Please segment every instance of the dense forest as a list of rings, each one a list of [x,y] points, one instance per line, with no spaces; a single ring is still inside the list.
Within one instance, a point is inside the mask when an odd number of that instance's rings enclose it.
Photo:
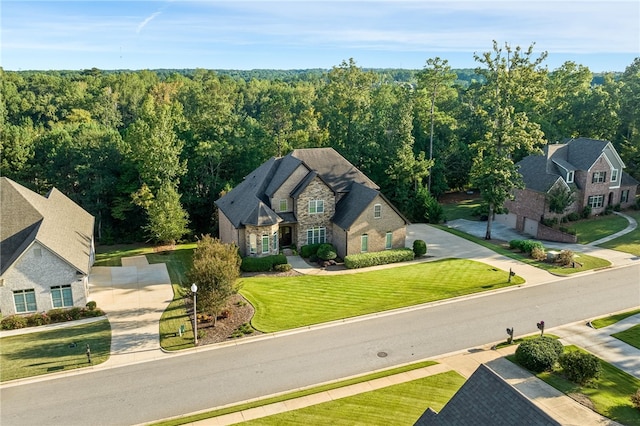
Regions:
[[[374,180],[384,192],[411,220],[424,221],[427,202],[447,191],[471,186],[493,188],[506,183],[506,193],[485,201],[498,207],[511,185],[518,186],[512,163],[548,144],[579,136],[608,140],[617,148],[632,175],[640,178],[640,58],[636,58],[623,73],[594,75],[588,68],[570,61],[551,71],[544,66],[545,55],[534,58],[530,51],[494,45],[494,49],[476,57],[477,70],[452,70],[445,59],[429,59],[422,70],[374,70],[359,68],[354,60],[347,60],[329,70],[160,70],[0,71],[0,138],[2,150],[0,173],[42,194],[55,186],[96,217],[97,242],[169,241],[184,233],[184,238],[205,233],[218,234],[214,201],[269,157],[285,155],[294,148],[333,147]],[[496,183],[498,174],[507,180]]]

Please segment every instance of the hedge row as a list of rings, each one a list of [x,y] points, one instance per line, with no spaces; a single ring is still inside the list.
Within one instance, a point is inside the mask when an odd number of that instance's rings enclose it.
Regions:
[[[413,260],[415,255],[413,250],[409,248],[398,248],[400,249],[395,249],[378,252],[356,254],[345,256],[344,263],[347,268],[352,269],[367,267]]]
[[[272,255],[263,257],[246,257],[242,259],[241,267],[240,267],[243,272],[265,272],[273,270],[276,265],[286,264],[288,263],[285,255],[281,254],[276,255]]]
[[[544,246],[541,242],[533,240],[511,240],[509,243],[510,248],[519,250],[524,253],[526,253],[530,255],[535,248],[539,249],[544,250]]]
[[[317,244],[302,245],[300,249],[300,256],[304,258],[309,258],[314,255],[316,255],[321,245],[321,243],[315,243]]]
[[[41,313],[36,313],[29,315],[11,315],[4,318],[0,321],[0,328],[4,330],[10,330],[50,324],[101,316],[105,313],[100,309],[95,308],[95,303],[93,308],[85,308],[75,307],[68,309],[54,309]]]

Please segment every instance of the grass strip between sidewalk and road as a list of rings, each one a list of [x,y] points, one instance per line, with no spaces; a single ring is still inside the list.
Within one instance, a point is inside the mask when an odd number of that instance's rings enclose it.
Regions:
[[[553,274],[560,275],[569,275],[582,272],[609,267],[612,264],[607,260],[577,252],[574,253],[576,261],[580,266],[575,268],[569,267],[563,267],[553,264],[537,261],[522,253],[511,250],[505,246],[498,245],[486,240],[471,235],[453,228],[440,225],[431,225],[440,229],[480,245],[502,255],[527,264],[547,271]]]
[[[616,323],[626,318],[640,313],[640,309],[633,310],[615,314],[601,318],[591,321],[592,326],[597,329],[605,327]]]
[[[640,350],[640,323],[628,329],[618,333],[612,334],[612,336]]]
[[[525,280],[516,275],[508,283],[509,273],[480,262],[464,259],[444,259],[431,262],[418,263],[386,269],[350,274],[328,275],[302,275],[290,277],[261,277],[243,278],[241,293],[257,309],[251,325],[261,332],[275,332],[395,309],[522,284]]]
[[[566,379],[562,374],[561,369],[557,369],[553,371],[536,374],[536,376],[561,392],[579,401],[586,398],[591,404],[594,411],[612,420],[628,426],[640,426],[640,411],[633,407],[631,397],[640,387],[640,380],[629,374],[600,359],[602,370],[600,377],[593,380],[589,385],[581,386]],[[572,345],[568,345],[564,347],[565,352],[574,351],[587,352],[582,349]],[[510,355],[506,358],[515,363],[515,355]]]
[[[261,399],[209,411],[197,414],[166,420],[153,424],[159,426],[170,426],[186,424],[224,415],[267,405],[286,401],[340,388],[402,373],[415,370],[438,364],[434,361],[424,361],[415,363],[389,369],[383,370],[344,380],[340,380],[325,384]],[[462,384],[461,382],[458,389]]]
[[[100,321],[57,329],[0,338],[0,378],[2,382],[52,373],[61,372],[103,363],[109,358],[111,341],[111,329],[109,321],[105,319]],[[88,343],[91,353],[91,364],[88,363],[86,352]]]

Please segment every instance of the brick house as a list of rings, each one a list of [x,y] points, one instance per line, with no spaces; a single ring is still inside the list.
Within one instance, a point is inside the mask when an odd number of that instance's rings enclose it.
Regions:
[[[84,307],[88,296],[88,276],[95,257],[93,234],[94,218],[62,193],[54,188],[44,197],[5,177],[0,177],[0,308],[2,315],[42,312],[55,308]]]
[[[563,217],[572,212],[581,213],[586,206],[591,207],[592,214],[601,214],[607,207],[619,205],[622,209],[635,204],[638,181],[623,171],[625,165],[610,142],[585,138],[577,138],[561,144],[553,144],[546,146],[543,155],[529,155],[517,164],[526,188],[514,190],[514,200],[508,200],[505,205],[509,212],[506,222],[519,231],[544,239],[551,239],[549,235],[540,235],[549,230],[538,223],[544,218],[550,219]],[[555,213],[549,210],[549,195],[556,187],[572,191],[574,195],[574,202],[562,213]]]
[[[297,149],[283,157],[269,159],[250,174],[236,187],[215,202],[218,209],[220,239],[224,242],[237,244],[243,256],[264,256],[279,253],[280,248],[326,242],[334,245],[340,258],[353,253],[381,251],[387,249],[405,247],[407,219],[380,193],[377,185],[332,148],[315,148],[311,149]]]

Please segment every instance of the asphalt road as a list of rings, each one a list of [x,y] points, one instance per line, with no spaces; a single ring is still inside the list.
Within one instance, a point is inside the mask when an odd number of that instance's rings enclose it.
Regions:
[[[516,336],[537,331],[536,323],[544,319],[548,330],[553,327],[640,306],[640,264],[559,280],[551,283],[444,302],[417,309],[293,333],[252,340],[236,345],[182,355],[168,355],[166,359],[16,386],[0,387],[0,422],[3,426],[26,425],[122,425],[142,423],[211,408],[279,392],[475,347],[506,339],[505,327],[514,327]]]

